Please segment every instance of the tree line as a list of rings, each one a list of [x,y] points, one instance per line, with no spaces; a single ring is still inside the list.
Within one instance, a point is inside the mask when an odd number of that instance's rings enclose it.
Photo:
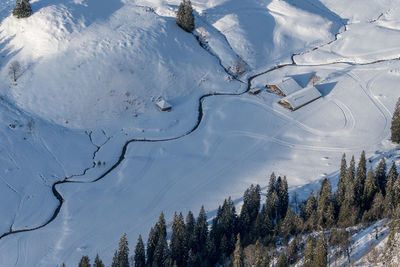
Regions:
[[[129,250],[126,235],[122,235],[119,247],[113,258],[112,267],[123,267],[131,265],[137,267],[188,266],[192,267],[214,266],[218,264],[238,267],[246,265],[255,266],[269,266],[273,258],[277,259],[277,266],[287,266],[296,262],[304,255],[304,266],[309,267],[327,266],[328,245],[341,247],[336,256],[350,256],[351,235],[346,228],[361,223],[370,223],[383,218],[391,218],[399,215],[400,191],[400,179],[396,164],[392,163],[388,172],[385,159],[382,158],[375,169],[367,168],[366,152],[362,152],[357,165],[353,155],[348,165],[345,153],[343,154],[337,187],[337,191],[333,192],[330,180],[324,178],[318,191],[312,191],[306,200],[298,201],[295,196],[290,206],[287,178],[271,174],[266,192],[266,201],[261,203],[261,189],[259,185],[252,185],[244,192],[242,208],[238,214],[231,198],[226,199],[218,208],[217,213],[209,226],[204,206],[201,209],[196,219],[190,210],[185,217],[180,213],[174,214],[168,243],[166,222],[163,212],[159,217],[158,221],[151,229],[145,246],[142,236],[139,236],[133,255],[129,261]],[[83,256],[79,267],[90,266],[89,257]],[[93,266],[99,267],[104,266],[97,255]],[[305,246],[303,246],[300,236],[308,236]],[[279,254],[277,247],[284,247]]]

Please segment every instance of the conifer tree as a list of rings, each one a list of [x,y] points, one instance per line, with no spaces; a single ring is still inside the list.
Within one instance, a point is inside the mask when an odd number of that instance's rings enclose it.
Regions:
[[[318,223],[317,210],[317,206],[318,206],[316,198],[314,192],[312,191],[309,196],[307,200],[306,204],[303,210],[302,215],[305,222],[304,227],[304,231],[309,231],[314,230]]]
[[[105,267],[105,266],[100,258],[98,254],[96,254],[96,255],[93,267]]]
[[[66,267],[66,266],[63,262],[61,266],[62,267]]]
[[[327,259],[328,253],[327,242],[325,238],[324,233],[321,233],[318,238],[316,243],[315,252],[314,258],[313,267],[326,267],[327,265]]]
[[[394,204],[394,197],[395,195],[393,189],[394,184],[398,175],[397,171],[397,167],[395,163],[396,162],[393,162],[389,171],[387,184],[386,185],[385,190],[386,194],[384,202],[384,212],[385,216],[390,217],[392,216],[393,211],[394,207],[393,202]]]
[[[90,261],[89,257],[85,255],[84,257],[83,255],[79,263],[79,267],[90,267],[91,265],[90,266]]]
[[[288,238],[292,235],[294,235],[297,233],[297,229],[298,225],[297,226],[298,220],[297,215],[292,211],[290,207],[289,207],[287,211],[287,213],[284,220],[282,221],[280,229],[280,234],[282,238],[286,241],[290,239]]]
[[[186,217],[185,228],[185,237],[186,247],[187,251],[191,250],[195,250],[195,221],[193,213],[190,211],[189,211]]]
[[[154,252],[154,258],[152,263],[152,267],[169,267],[171,263],[169,255],[169,251],[167,242],[166,237],[167,236],[161,237],[160,235],[160,239],[158,241],[156,248]]]
[[[288,185],[286,176],[284,176],[281,183],[280,190],[279,192],[278,190],[278,194],[280,206],[279,207],[280,219],[284,219],[286,215],[288,209],[289,203],[289,196]]]
[[[379,163],[376,169],[375,174],[375,179],[376,179],[379,190],[381,191],[384,196],[385,194],[385,189],[387,181],[387,174],[386,176],[387,169],[386,162],[384,158],[382,158]]]
[[[116,250],[113,257],[111,267],[119,267],[118,256],[118,251]]]
[[[354,183],[355,203],[358,207],[362,207],[362,198],[364,190],[364,186],[366,178],[366,162],[365,153],[366,152],[362,151],[358,165],[355,179]]]
[[[240,236],[240,234],[238,234],[234,252],[233,267],[243,267],[243,253],[241,245]]]
[[[146,259],[147,266],[152,266],[154,256],[154,252],[156,248],[158,241],[158,235],[160,235],[156,232],[155,228],[152,227],[150,230],[147,243],[147,261]]]
[[[392,119],[391,130],[391,138],[392,142],[396,143],[400,143],[400,97],[399,97],[395,106],[395,108]]]
[[[172,232],[170,240],[171,260],[177,264],[179,266],[185,266],[187,261],[187,252],[188,254],[186,243],[187,245],[186,238],[185,225],[183,219],[182,213],[181,212],[178,216],[175,212],[172,227]]]
[[[378,192],[379,188],[377,182],[377,180],[375,178],[374,172],[372,168],[370,168],[368,172],[367,179],[365,183],[363,197],[363,207],[366,211],[370,209],[376,193]]]
[[[279,257],[277,262],[276,267],[289,267],[289,266],[285,252],[282,252]]]
[[[293,264],[297,262],[298,256],[299,246],[297,238],[295,237],[290,243],[288,247],[286,252],[289,264]]]
[[[139,236],[135,250],[134,257],[134,266],[137,267],[145,267],[146,263],[145,253],[145,249],[141,235],[139,235]]]
[[[194,18],[192,6],[190,0],[187,1],[183,0],[178,9],[176,20],[176,23],[183,29],[188,32],[190,32],[194,30]]]
[[[127,239],[126,234],[122,234],[124,235],[120,238],[118,251],[117,254],[117,261],[118,267],[129,267],[129,250],[128,243]]]
[[[304,267],[313,267],[314,259],[315,240],[315,238],[311,235],[309,235],[306,241],[306,244],[304,252]]]
[[[240,230],[242,238],[242,242],[244,246],[254,242],[256,238],[255,239],[254,231],[256,220],[259,212],[261,195],[260,194],[260,187],[258,184],[257,186],[251,185],[245,192],[243,198],[243,203],[239,219],[240,221]]]
[[[320,196],[318,202],[317,214],[318,216],[318,225],[323,228],[331,227],[334,223],[335,220],[334,215],[334,208],[332,200],[332,192],[331,194],[332,188],[330,182],[328,179],[324,179],[322,183],[321,188]]]
[[[264,245],[266,245],[271,241],[274,225],[272,219],[269,214],[267,210],[266,204],[265,203],[262,207],[261,211],[258,215],[256,221],[255,228],[255,232],[256,232],[258,237]]]
[[[207,250],[206,245],[206,243],[208,235],[208,229],[207,218],[204,207],[202,206],[199,213],[198,218],[197,218],[194,230],[194,237],[195,249],[194,253],[197,253],[204,257]]]
[[[346,180],[346,175],[347,169],[346,156],[344,153],[341,160],[341,163],[339,179],[337,187],[337,199],[339,206],[340,207],[344,199],[345,194],[345,190],[346,184],[345,186]]]

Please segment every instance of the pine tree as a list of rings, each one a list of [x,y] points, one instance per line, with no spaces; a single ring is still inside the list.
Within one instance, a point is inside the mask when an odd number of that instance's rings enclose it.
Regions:
[[[115,251],[112,261],[111,267],[119,267],[118,256],[118,251]]]
[[[196,249],[195,238],[195,221],[193,213],[190,211],[189,211],[186,217],[185,224],[185,240],[186,244],[185,244],[187,251]]]
[[[188,251],[186,245],[187,244],[186,240],[186,236],[185,225],[183,219],[182,213],[181,212],[178,216],[175,212],[172,227],[172,232],[170,240],[171,260],[177,264],[179,266],[185,266],[187,261],[187,255]]]
[[[391,130],[391,138],[392,142],[396,143],[400,143],[400,96],[395,106],[395,108],[392,119]]]
[[[280,188],[280,191],[278,191],[279,202],[280,204],[279,209],[280,219],[284,219],[286,215],[288,209],[289,201],[289,196],[288,185],[286,176],[283,177]]]
[[[206,245],[208,234],[208,227],[207,218],[204,207],[202,206],[199,213],[198,218],[197,218],[194,230],[194,240],[195,248],[194,253],[197,253],[203,257],[205,257],[206,252],[207,250]]]
[[[145,249],[141,235],[139,235],[139,236],[135,250],[134,257],[135,267],[144,267],[146,266]]]
[[[123,234],[121,238],[120,238],[118,251],[117,256],[118,267],[129,267],[129,250],[128,243],[127,239],[126,234]]]
[[[316,243],[315,252],[314,258],[313,267],[326,267],[327,265],[327,260],[328,252],[327,243],[323,233],[321,233],[318,238]]]
[[[305,222],[304,227],[304,231],[309,231],[314,230],[318,223],[317,210],[317,206],[318,206],[316,198],[314,192],[312,191],[309,196],[307,200],[306,204],[302,212],[302,216]]]
[[[340,208],[341,205],[344,200],[345,192],[345,185],[346,175],[347,169],[346,156],[344,153],[341,160],[341,163],[339,179],[337,187],[337,200]]]
[[[362,198],[364,190],[364,186],[366,178],[366,162],[365,153],[366,152],[362,151],[357,169],[356,175],[354,183],[355,200],[355,204],[359,207],[363,206],[362,205]]]
[[[315,238],[311,235],[309,235],[306,241],[306,244],[304,252],[304,267],[313,267],[314,259],[315,240]]]
[[[91,265],[90,266],[90,261],[89,257],[85,255],[84,257],[83,255],[79,263],[79,267],[90,267]]]
[[[152,267],[169,267],[170,263],[171,263],[169,255],[169,251],[167,241],[165,236],[159,238],[155,251],[154,252],[154,257],[152,265]]]
[[[256,238],[254,232],[255,225],[257,217],[259,212],[261,195],[260,194],[260,187],[258,184],[257,186],[251,185],[245,192],[243,198],[243,203],[239,219],[240,226],[240,231],[242,238],[242,242],[244,246],[254,242]]]
[[[393,162],[389,171],[387,184],[386,185],[385,190],[386,194],[384,202],[384,213],[386,217],[391,217],[393,213],[394,207],[393,203],[394,203],[395,192],[393,191],[393,187],[397,177],[398,176],[397,169],[395,162]]]
[[[147,266],[152,266],[153,261],[154,257],[154,252],[156,248],[158,241],[158,234],[155,229],[155,228],[152,227],[150,230],[147,243],[147,261],[146,259]]]
[[[287,241],[291,235],[295,235],[297,233],[298,223],[298,219],[296,214],[292,211],[290,207],[289,207],[287,211],[287,213],[284,220],[282,221],[280,229],[280,234],[283,239],[284,239],[286,243]]]
[[[332,188],[330,182],[328,179],[324,179],[322,183],[321,188],[320,196],[318,202],[317,214],[318,216],[318,225],[323,228],[327,228],[331,227],[334,223],[335,220],[334,215],[334,208],[332,200],[332,192],[331,194]]]
[[[287,259],[287,258],[284,252],[282,252],[279,257],[277,262],[276,267],[289,267],[289,265]]]
[[[192,6],[190,0],[187,1],[183,0],[178,9],[176,20],[176,23],[183,29],[188,32],[192,32],[194,29],[194,18]]]
[[[255,231],[257,234],[257,236],[265,246],[266,245],[272,240],[273,229],[274,227],[273,221],[268,212],[265,203],[262,207],[261,212],[258,214],[255,225]]]
[[[28,17],[32,14],[32,10],[28,0],[20,0],[22,1],[17,1],[15,8],[14,8],[12,13],[15,17],[20,18],[24,18]]]
[[[241,245],[240,236],[240,234],[238,234],[234,252],[233,267],[243,267],[243,253]]]
[[[363,207],[366,211],[370,209],[376,193],[379,191],[379,187],[378,186],[377,181],[375,178],[374,172],[371,167],[368,172],[367,179],[365,183],[363,197]]]
[[[105,267],[105,266],[100,258],[98,254],[96,254],[96,255],[93,267]]]
[[[383,193],[381,194],[385,195],[385,189],[387,181],[387,177],[386,175],[387,169],[386,162],[384,158],[382,158],[379,163],[376,169],[375,176],[376,181],[377,179],[377,183],[379,190]]]

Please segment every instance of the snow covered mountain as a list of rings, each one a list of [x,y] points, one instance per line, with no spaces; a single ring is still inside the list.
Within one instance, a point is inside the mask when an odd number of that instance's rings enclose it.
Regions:
[[[193,1],[196,28],[192,34],[184,31],[175,24],[175,15],[180,1],[135,0],[31,0],[33,15],[25,19],[15,19],[11,14],[15,1],[5,0],[0,3],[0,78],[1,82],[0,115],[0,167],[1,216],[0,225],[0,266],[43,266],[74,265],[84,253],[93,256],[98,252],[106,262],[110,262],[115,244],[124,231],[133,242],[139,233],[146,234],[162,210],[169,219],[176,210],[196,213],[203,203],[212,217],[215,208],[228,194],[239,203],[242,192],[251,183],[267,184],[267,175],[274,171],[287,176],[292,189],[305,195],[324,177],[336,178],[338,169],[337,164],[343,152],[357,155],[364,149],[372,162],[394,147],[389,141],[390,119],[400,90],[398,86],[400,75],[400,37],[399,8],[395,0],[357,0],[349,2],[342,0],[261,0],[237,0]],[[320,78],[316,87],[323,97],[292,113],[278,104],[281,97],[264,89],[266,84],[277,83],[290,76],[304,88],[314,73]],[[160,112],[154,102],[161,97],[172,104],[172,112]],[[18,62],[19,68],[16,83],[10,73],[11,62]],[[232,74],[239,61],[247,71],[236,78]],[[245,93],[249,88],[259,88],[263,91],[256,96]]]

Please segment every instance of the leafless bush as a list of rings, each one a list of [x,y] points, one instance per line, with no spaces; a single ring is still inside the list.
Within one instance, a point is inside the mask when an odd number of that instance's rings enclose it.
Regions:
[[[9,64],[9,72],[14,82],[16,82],[19,76],[21,71],[21,67],[19,62],[15,60]]]

